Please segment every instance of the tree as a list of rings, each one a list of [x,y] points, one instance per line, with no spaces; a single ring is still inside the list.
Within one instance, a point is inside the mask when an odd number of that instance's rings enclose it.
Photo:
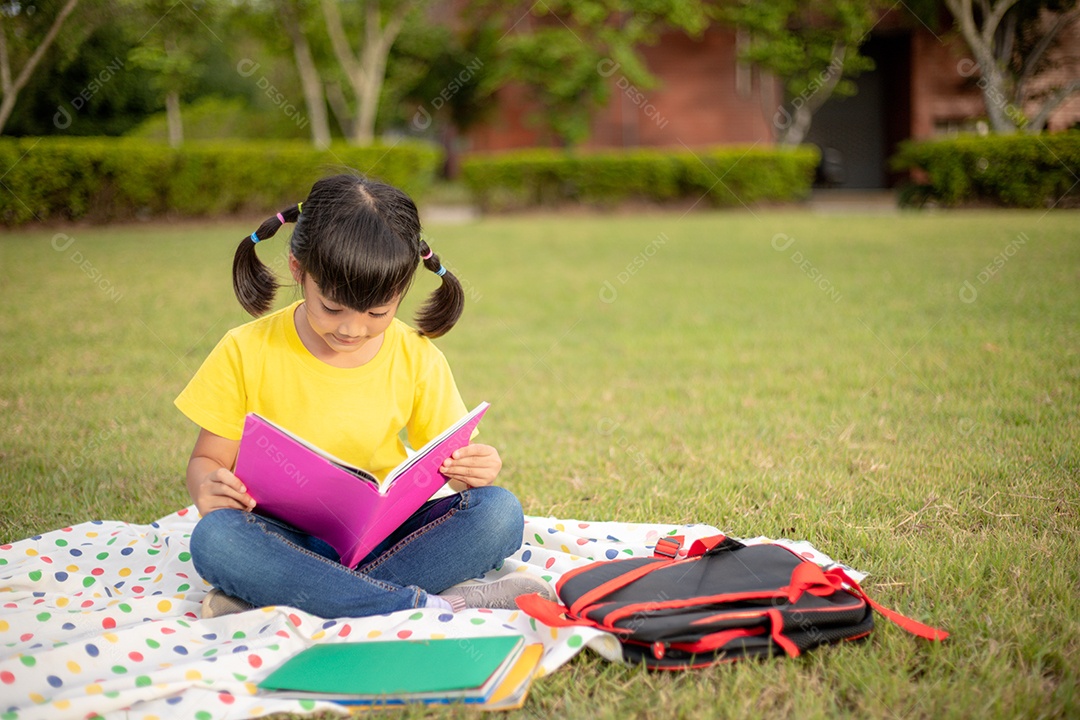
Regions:
[[[202,60],[211,41],[221,42],[221,38],[212,30],[213,16],[217,8],[213,2],[193,0],[178,3],[173,0],[128,0],[130,13],[129,20],[146,29],[141,34],[139,42],[129,53],[128,58],[133,65],[152,73],[154,86],[164,97],[168,127],[169,145],[177,147],[184,142],[180,99],[197,81],[202,70]]]
[[[539,109],[531,119],[548,130],[558,145],[576,145],[589,136],[592,110],[607,101],[609,90],[608,78],[596,69],[614,53],[606,51],[597,44],[583,43],[572,33],[561,27],[542,27],[515,36],[508,44],[507,61],[502,69],[507,82],[516,82],[525,85]],[[643,73],[634,74],[628,70],[638,84],[647,84]]]
[[[678,29],[695,36],[705,31],[715,14],[715,6],[704,0],[549,0],[528,5],[496,1],[484,4],[487,12],[501,14],[503,26],[508,28],[500,43],[504,58],[496,74],[500,84],[521,83],[529,90],[539,109],[534,119],[547,128],[559,144],[575,145],[587,138],[593,109],[607,101],[612,75],[616,72],[637,87],[646,89],[655,85],[655,79],[647,70],[639,52],[641,46],[655,43],[663,30]]]
[[[485,21],[471,18],[469,23],[454,28],[434,11],[406,24],[390,53],[377,122],[378,126],[395,132],[424,137],[440,144],[444,152],[444,174],[449,177],[457,177],[462,148],[460,134],[487,118],[497,108],[491,98],[496,88],[492,73],[498,64],[497,44],[504,31]]]
[[[1069,78],[1048,87],[1036,88],[1035,78],[1055,66],[1050,53],[1061,41],[1064,32],[1080,19],[1080,3],[1074,0],[945,0],[945,5],[953,17],[957,31],[972,53],[975,65],[968,68],[970,74],[979,73],[978,86],[981,90],[991,128],[998,133],[1011,133],[1021,130],[1031,133],[1041,132],[1052,113],[1071,96],[1080,92],[1080,80],[1073,65]],[[1024,111],[1024,107],[1034,104],[1038,108],[1030,118]]]
[[[83,17],[90,8],[85,2],[68,21],[65,37],[47,54],[19,95],[18,101],[4,128],[6,134],[26,136],[65,135],[98,136],[118,136],[132,129],[158,109],[155,97],[149,87],[150,76],[126,62],[133,38],[121,22],[99,22],[75,48],[67,47],[76,26],[83,27]],[[100,5],[93,9],[99,14],[102,10]]]
[[[47,13],[42,7],[42,3],[6,3],[0,7],[0,94],[0,132],[2,132],[14,108],[19,93],[25,86],[46,53],[56,40],[65,22],[77,6],[79,0],[66,0],[54,15],[45,14],[52,19],[43,33],[38,34],[40,24],[36,16],[39,11]],[[12,78],[12,62],[18,55],[19,50],[31,50],[20,71]],[[11,35],[9,39],[9,26]]]
[[[354,109],[349,135],[352,142],[359,145],[372,143],[380,97],[386,73],[387,57],[407,18],[422,4],[422,0],[395,0],[384,5],[377,0],[362,0],[359,4],[362,16],[358,19],[364,39],[357,55],[347,37],[347,27],[340,10],[338,0],[322,0],[321,4],[326,28],[334,53],[345,79],[353,93]],[[331,102],[343,103],[332,95]]]
[[[297,70],[303,90],[311,131],[312,141],[316,148],[322,149],[328,146],[331,139],[323,84],[320,74],[313,57],[311,48],[304,30],[304,19],[302,8],[297,6],[293,0],[278,0],[277,5],[279,17],[291,44]]]
[[[768,71],[783,80],[787,103],[779,107],[773,117],[777,143],[783,145],[796,145],[802,142],[810,127],[814,113],[832,96],[851,96],[857,91],[851,77],[873,68],[873,61],[860,54],[859,50],[879,16],[876,3],[863,0],[772,0],[768,2],[738,0],[725,6],[722,15],[725,20],[746,33],[747,40],[740,54],[742,59]]]
[[[323,77],[326,58],[320,52],[327,43],[319,31],[322,25],[317,0],[245,0],[236,4],[226,16],[227,31],[234,48],[239,37],[253,43],[254,51],[266,50],[274,59],[286,60],[296,74],[306,110],[305,115],[295,114],[310,135],[313,145],[321,149],[330,145],[331,137]],[[285,89],[271,83],[270,75],[281,68],[279,63],[269,64],[260,54],[258,63],[252,57],[244,57],[237,66],[237,71],[272,99],[282,97],[279,107],[292,110],[294,106],[285,99]]]

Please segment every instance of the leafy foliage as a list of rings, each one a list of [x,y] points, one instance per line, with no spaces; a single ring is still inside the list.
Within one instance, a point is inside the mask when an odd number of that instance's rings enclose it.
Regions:
[[[0,139],[0,168],[4,168],[4,192],[0,194],[0,224],[17,225],[32,221],[88,219],[98,221],[167,215],[202,217],[241,212],[271,212],[304,198],[315,180],[334,169],[343,172],[355,167],[418,196],[432,183],[440,158],[439,150],[427,145],[401,142],[392,146],[338,147],[320,153],[304,142],[189,142],[181,152],[156,142],[128,139],[29,138],[25,139]],[[267,168],[288,169],[269,173]]]
[[[186,140],[222,140],[232,138],[245,140],[262,139],[266,140],[277,139],[301,140],[310,136],[306,129],[307,118],[291,105],[284,110],[279,108],[262,108],[258,102],[247,102],[239,97],[223,98],[212,94],[199,98],[184,107],[184,132]],[[127,133],[131,137],[163,141],[167,139],[166,117],[159,114],[148,119]]]
[[[917,169],[927,176],[926,185],[921,188],[923,199],[933,199],[950,206],[968,203],[991,203],[1004,206],[1032,208],[1074,206],[1080,204],[1080,189],[1076,181],[1075,168],[1080,167],[1080,131],[1045,136],[1003,135],[985,137],[967,136],[946,140],[906,142],[892,162],[897,169]]]
[[[64,57],[86,39],[89,30],[99,21],[96,17],[91,22],[85,12],[79,13],[79,0],[30,0],[26,2],[9,2],[0,4],[0,132],[5,127],[15,107],[19,94],[36,72],[40,70],[41,62],[47,54],[58,52]],[[63,32],[64,27],[82,19],[81,15],[89,19],[74,31]]]
[[[678,152],[650,149],[588,153],[570,153],[558,150],[536,149],[487,156],[473,155],[464,161],[462,171],[464,180],[483,207],[498,210],[559,204],[572,201],[596,205],[607,205],[627,200],[663,202],[681,199],[695,200],[705,198],[714,206],[730,206],[769,200],[792,200],[808,195],[818,157],[816,149],[808,147],[784,150],[724,147],[698,152]]]
[[[507,81],[520,82],[528,87],[541,110],[532,116],[534,124],[548,128],[560,144],[576,144],[588,138],[591,113],[594,108],[606,102],[609,94],[607,82],[597,71],[597,66],[606,56],[598,46],[586,45],[563,27],[547,27],[514,39],[503,74]]]
[[[500,42],[499,85],[521,82],[528,90],[539,108],[531,119],[549,132],[556,144],[572,146],[588,138],[591,111],[608,100],[608,75],[600,71],[602,61],[618,63],[619,71],[638,87],[647,88],[655,85],[655,78],[649,73],[640,56],[640,46],[655,43],[664,29],[676,29],[698,36],[714,18],[715,6],[699,0],[635,0],[631,2],[616,0],[554,0],[533,4],[527,8],[517,3],[491,2],[486,4],[496,23],[508,29]]]
[[[832,95],[843,97],[855,94],[855,85],[849,78],[874,67],[873,61],[859,53],[859,48],[867,38],[878,17],[878,2],[862,0],[777,0],[770,2],[756,2],[752,0],[737,0],[724,7],[722,18],[748,34],[748,41],[741,53],[743,59],[769,71],[783,80],[791,111],[782,108],[776,122],[780,143],[797,145],[806,134],[814,112]]]
[[[106,22],[89,30],[85,40],[64,50],[47,53],[21,93],[8,122],[3,129],[4,134],[12,136],[65,134],[74,135],[121,135],[159,108],[160,103],[150,85],[149,73],[133,66],[126,58],[131,44],[126,30],[120,23]],[[72,43],[65,32],[57,39]]]
[[[485,19],[481,18],[467,28],[457,29],[423,23],[407,24],[392,49],[380,109],[380,124],[384,127],[403,127],[416,134],[433,135],[440,125],[451,124],[459,130],[467,129],[489,115],[493,108],[492,97],[500,80],[496,75],[500,63],[499,38],[505,33]]]

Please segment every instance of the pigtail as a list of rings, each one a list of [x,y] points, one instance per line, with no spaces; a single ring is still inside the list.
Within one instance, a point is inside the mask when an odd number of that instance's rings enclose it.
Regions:
[[[464,291],[458,279],[442,265],[438,255],[434,253],[425,241],[420,239],[420,249],[422,261],[427,269],[441,277],[442,283],[431,295],[415,316],[415,322],[422,335],[433,338],[442,336],[452,328],[463,312],[465,296]]]
[[[300,215],[301,205],[297,204],[264,221],[255,232],[243,239],[238,246],[234,255],[233,270],[233,286],[235,295],[242,306],[249,314],[257,317],[263,315],[271,308],[279,283],[273,271],[260,261],[255,246],[258,242],[274,236],[279,229],[287,222],[297,222]]]

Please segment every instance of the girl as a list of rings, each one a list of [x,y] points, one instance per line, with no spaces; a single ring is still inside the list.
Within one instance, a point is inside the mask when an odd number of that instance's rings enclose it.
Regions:
[[[457,450],[441,468],[456,494],[429,501],[356,567],[345,567],[329,544],[276,520],[251,513],[256,503],[233,472],[245,415],[254,411],[352,464],[369,469],[381,479],[407,456],[398,432],[404,428],[413,447],[420,447],[467,412],[444,356],[429,340],[450,331],[462,312],[465,293],[420,235],[420,222],[413,200],[396,188],[358,176],[340,175],[316,181],[307,199],[267,220],[237,247],[233,267],[233,288],[242,306],[256,318],[269,310],[278,285],[273,273],[257,257],[254,244],[273,236],[284,223],[296,222],[290,243],[289,269],[303,292],[303,299],[227,333],[174,403],[201,428],[187,467],[187,486],[201,517],[189,539],[195,570],[214,587],[203,602],[204,618],[258,606],[289,605],[322,617],[355,617],[427,606],[457,611],[467,607],[513,608],[516,596],[536,591],[554,600],[552,588],[540,578],[518,574],[491,584],[455,585],[492,569],[521,546],[523,526],[522,508],[512,493],[493,485],[502,464],[496,448],[476,443]],[[421,261],[442,283],[419,312],[416,331],[394,317]]]

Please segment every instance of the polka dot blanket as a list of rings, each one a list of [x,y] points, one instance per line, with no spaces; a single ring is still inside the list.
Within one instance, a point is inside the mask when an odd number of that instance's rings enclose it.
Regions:
[[[195,720],[256,717],[274,712],[307,713],[317,710],[346,711],[333,703],[274,699],[260,696],[255,686],[264,676],[300,650],[321,643],[397,638],[448,638],[517,633],[544,645],[541,674],[551,673],[587,646],[611,660],[619,657],[615,638],[592,628],[548,628],[518,611],[476,609],[454,614],[436,609],[419,609],[372,617],[322,619],[288,607],[270,607],[207,620],[200,619],[200,602],[210,587],[193,570],[187,542],[198,516],[192,506],[145,526],[112,521],[87,522],[0,547],[0,720],[39,718],[179,718]],[[680,534],[689,542],[718,532],[708,525],[635,524],[527,517],[522,549],[482,579],[489,580],[527,569],[554,582],[569,569],[590,562],[651,554],[658,537]],[[824,566],[833,562],[805,543],[778,541]]]

